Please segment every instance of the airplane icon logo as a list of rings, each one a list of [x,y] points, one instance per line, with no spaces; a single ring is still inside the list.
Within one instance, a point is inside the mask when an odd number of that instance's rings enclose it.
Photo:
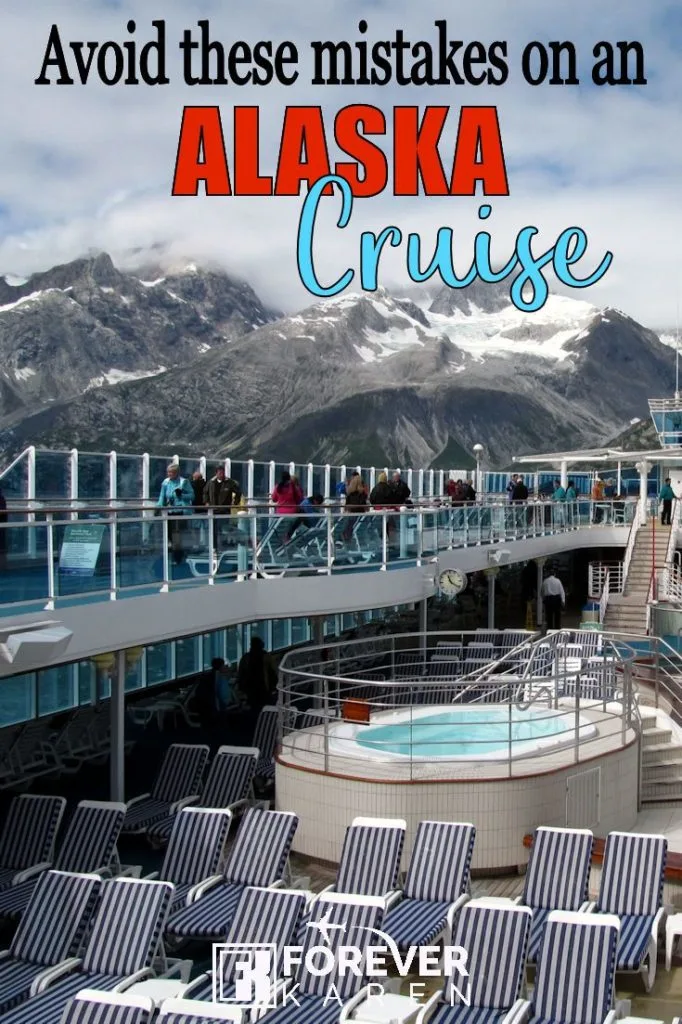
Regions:
[[[317,928],[320,932],[325,942],[331,946],[331,942],[329,933],[332,931],[346,932],[346,923],[334,924],[329,920],[331,911],[329,908],[323,917],[318,921],[311,921],[307,923],[306,928]]]

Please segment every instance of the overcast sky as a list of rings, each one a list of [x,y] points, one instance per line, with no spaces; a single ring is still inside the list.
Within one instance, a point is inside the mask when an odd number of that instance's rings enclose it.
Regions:
[[[487,223],[500,264],[508,260],[518,230],[531,223],[541,229],[541,250],[551,247],[562,229],[577,224],[587,231],[590,245],[578,276],[588,276],[608,249],[614,253],[613,265],[599,286],[572,294],[600,305],[613,305],[651,326],[674,324],[680,291],[682,128],[682,12],[678,0],[602,0],[574,0],[560,7],[542,0],[476,0],[470,3],[403,0],[250,0],[167,0],[162,4],[107,0],[34,0],[5,7],[0,55],[2,162],[0,166],[0,273],[24,275],[97,249],[107,249],[119,263],[135,248],[160,244],[175,262],[212,259],[249,280],[265,299],[289,311],[314,301],[298,280],[295,245],[302,198],[174,198],[170,195],[182,105],[219,104],[228,129],[233,104],[261,106],[263,173],[272,173],[285,105],[322,104],[331,130],[335,110],[350,102],[374,103],[388,112],[396,104],[449,104],[454,108],[441,151],[449,153],[461,104],[495,103],[498,107],[509,177],[510,197],[491,200],[494,212]],[[357,22],[362,16],[369,22],[368,40],[390,37],[401,26],[412,40],[435,40],[434,19],[447,18],[452,39],[508,42],[511,75],[503,87],[311,87],[311,39],[358,39]],[[333,226],[338,203],[327,199],[315,243],[320,274],[334,280],[349,266],[356,269],[359,232],[392,224],[422,233],[426,253],[439,225],[454,228],[459,271],[469,266],[479,201],[462,198],[400,198],[387,193],[374,199],[357,201],[350,226],[343,232]],[[149,40],[154,17],[166,17],[170,86],[106,87],[94,79],[85,86],[35,86],[50,28],[57,11],[62,40],[127,40],[126,20],[136,18],[138,42]],[[299,46],[301,75],[296,86],[190,88],[183,83],[178,44],[182,30],[210,17],[213,36],[224,42],[292,39]],[[521,77],[520,56],[524,45],[531,40],[572,40],[578,46],[581,86],[528,86]],[[639,40],[645,47],[648,85],[595,88],[590,81],[593,45],[600,40]],[[397,250],[385,264],[382,283],[405,287],[404,250]]]

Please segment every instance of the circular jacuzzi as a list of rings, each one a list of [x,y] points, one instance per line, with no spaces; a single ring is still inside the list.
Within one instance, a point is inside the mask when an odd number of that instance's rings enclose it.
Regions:
[[[368,724],[337,722],[329,727],[329,751],[363,760],[384,761],[404,760],[419,761],[502,761],[539,755],[575,744],[576,728],[581,742],[597,734],[596,726],[581,714],[577,724],[575,712],[568,712],[564,709],[526,709],[516,706],[497,706],[485,705],[477,707],[442,707],[416,708],[374,714]]]

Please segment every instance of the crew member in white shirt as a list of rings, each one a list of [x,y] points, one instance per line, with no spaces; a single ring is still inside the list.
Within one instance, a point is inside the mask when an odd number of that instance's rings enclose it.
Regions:
[[[544,607],[546,628],[560,630],[561,626],[561,616],[562,610],[565,606],[565,592],[562,584],[552,569],[542,584],[541,593]]]

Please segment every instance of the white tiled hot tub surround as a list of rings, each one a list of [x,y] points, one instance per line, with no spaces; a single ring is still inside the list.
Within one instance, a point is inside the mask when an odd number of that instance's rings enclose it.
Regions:
[[[407,865],[418,823],[423,819],[472,822],[477,830],[472,869],[507,869],[527,864],[528,852],[523,846],[523,837],[538,825],[565,826],[567,783],[573,775],[600,767],[600,821],[574,823],[593,828],[596,835],[604,836],[612,829],[630,830],[637,820],[638,766],[638,745],[633,733],[629,733],[628,744],[576,764],[570,762],[570,752],[563,753],[564,762],[540,773],[507,778],[467,778],[460,781],[438,781],[392,782],[388,779],[363,780],[326,774],[279,762],[276,777],[277,808],[295,811],[300,816],[292,850],[315,859],[338,863],[346,828],[356,816],[405,818],[408,826],[403,865]]]

